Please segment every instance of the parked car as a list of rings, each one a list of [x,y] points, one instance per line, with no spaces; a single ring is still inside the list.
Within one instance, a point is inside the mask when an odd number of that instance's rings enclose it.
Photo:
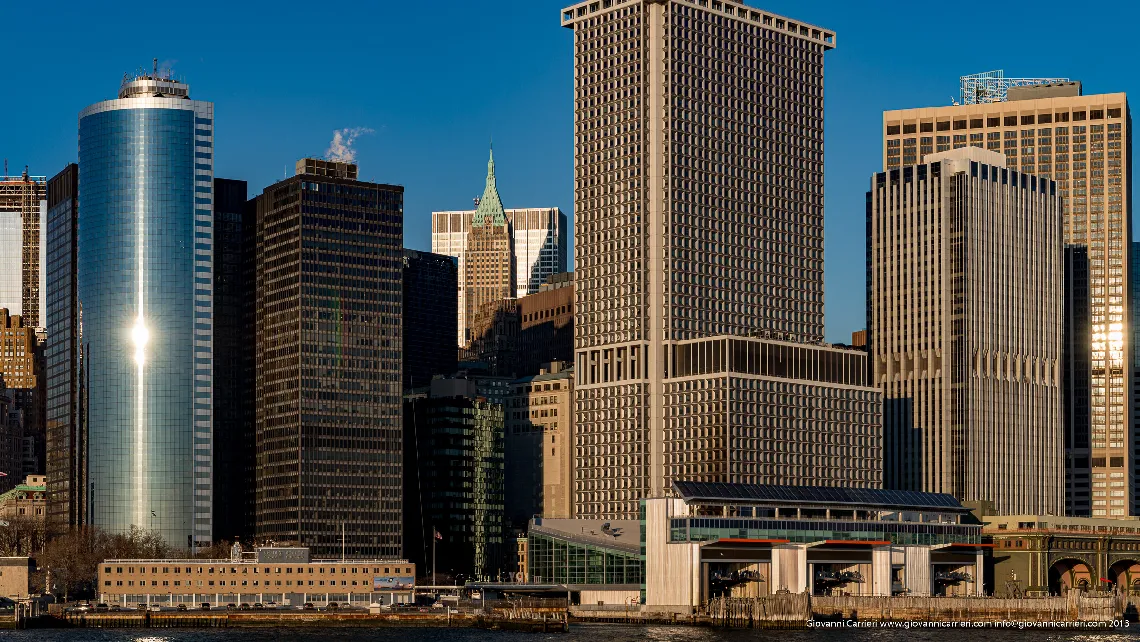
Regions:
[[[266,608],[272,609],[276,609],[278,606],[277,602],[272,601],[270,602],[265,604]]]
[[[136,605],[135,609],[139,611],[145,611],[148,609],[148,605],[144,603],[140,603]]]
[[[339,610],[339,604],[336,602],[331,602],[327,604],[326,610],[331,611],[335,611]]]
[[[308,611],[316,610],[315,609],[315,605],[311,602],[307,602],[303,605],[302,609]]]
[[[177,610],[180,611],[186,611],[187,609],[187,605],[181,603],[177,605]]]
[[[256,610],[263,610],[267,607],[262,603],[256,603],[254,604],[253,605],[253,609]]]
[[[95,607],[95,612],[107,612],[110,608],[108,604],[104,603],[98,603]]]
[[[237,605],[234,603],[228,603],[225,608],[230,611],[237,610]]]
[[[200,606],[200,610],[207,611],[211,610],[211,604],[206,602],[203,602]]]
[[[250,610],[252,606],[248,603],[241,603],[239,607],[238,606],[239,610]]]
[[[160,605],[156,604],[151,604],[148,610],[152,612],[158,612],[162,611],[162,607]]]
[[[118,612],[123,610],[121,606],[117,604],[110,606],[109,611],[114,612]]]

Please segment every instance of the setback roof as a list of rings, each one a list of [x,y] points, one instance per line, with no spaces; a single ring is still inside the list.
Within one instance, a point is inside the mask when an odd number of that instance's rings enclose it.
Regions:
[[[685,501],[706,500],[728,502],[736,501],[834,505],[867,506],[890,508],[913,508],[965,513],[970,511],[951,495],[939,493],[836,487],[740,484],[676,481],[673,488]]]
[[[640,553],[640,522],[636,520],[613,520],[570,518],[534,518],[531,522],[529,531],[541,533],[576,542],[636,553]]]

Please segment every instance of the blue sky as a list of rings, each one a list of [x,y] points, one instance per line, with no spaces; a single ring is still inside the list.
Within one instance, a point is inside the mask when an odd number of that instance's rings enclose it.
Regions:
[[[323,155],[336,129],[367,126],[376,131],[356,141],[362,179],[406,186],[405,245],[429,250],[431,210],[467,208],[482,190],[488,142],[494,138],[500,190],[506,207],[557,206],[572,214],[572,36],[558,25],[561,2],[533,0],[402,2],[196,2],[182,3],[6,3],[3,13],[5,24],[30,26],[5,30],[5,79],[0,85],[0,152],[14,174],[28,164],[33,174],[51,175],[76,158],[76,115],[87,104],[113,97],[123,74],[160,59],[191,84],[193,97],[216,103],[216,176],[248,180],[253,194],[283,176],[301,156]],[[1057,76],[1083,80],[1086,94],[1137,90],[1130,38],[1100,21],[1064,23],[1074,5],[1044,1],[971,6],[919,3],[771,0],[749,4],[837,31],[838,47],[827,55],[825,68],[826,306],[828,340],[843,341],[864,325],[864,194],[870,175],[881,166],[881,112],[885,109],[948,104],[956,94],[961,74],[1004,68],[1008,76]],[[1120,2],[1117,25],[1134,24],[1139,10]]]

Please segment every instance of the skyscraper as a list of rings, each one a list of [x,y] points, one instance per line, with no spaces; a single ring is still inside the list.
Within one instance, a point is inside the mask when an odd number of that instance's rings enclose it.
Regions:
[[[45,352],[47,373],[46,412],[47,523],[50,532],[58,533],[87,523],[87,441],[84,412],[84,376],[76,275],[78,244],[78,166],[70,163],[65,169],[49,180],[47,192],[46,245],[47,262],[42,266],[46,274],[46,305],[47,341]]]
[[[254,275],[256,255],[247,240],[250,231],[246,227],[255,225],[255,213],[247,203],[247,185],[245,181],[215,178],[214,183],[214,380],[214,482],[219,491],[214,500],[214,532],[217,540],[249,542],[253,536],[255,467],[254,410],[254,381],[251,363],[254,357],[256,335],[253,320],[255,313],[256,299]]]
[[[565,272],[567,268],[569,231],[566,216],[557,208],[508,209],[503,211],[511,231],[515,269],[516,299],[537,292],[551,276]],[[432,252],[456,257],[459,261],[460,274],[465,270],[464,255],[475,210],[432,212]],[[462,347],[465,341],[466,315],[464,284],[461,278],[459,285],[459,321],[458,344]]]
[[[497,190],[493,153],[488,162],[485,190],[476,210],[467,239],[467,246],[464,252],[464,284],[467,332],[466,345],[476,340],[472,330],[480,324],[480,315],[492,316],[496,313],[498,305],[515,294],[515,277],[512,238],[501,200]]]
[[[0,308],[0,388],[6,388],[11,400],[11,416],[0,417],[0,422],[10,421],[8,436],[10,441],[0,444],[0,463],[5,464],[6,470],[15,470],[6,477],[0,477],[0,489],[6,490],[17,484],[24,474],[23,455],[26,438],[44,438],[39,429],[41,414],[37,405],[42,399],[44,377],[40,365],[42,350],[35,328],[26,323],[19,315],[10,315],[7,309]]]
[[[26,168],[20,176],[0,176],[0,307],[9,309],[10,314],[21,316],[31,329],[45,326],[41,315],[41,301],[43,285],[41,270],[46,249],[42,241],[41,219],[45,218],[46,200],[46,178],[41,176],[29,176]]]
[[[502,209],[502,201],[496,200],[510,230],[515,289],[511,298],[520,298],[537,292],[552,275],[565,272],[567,268],[567,248],[569,232],[565,215],[557,208]],[[469,318],[464,277],[466,270],[465,257],[477,210],[432,212],[432,252],[456,257],[459,262],[460,281],[458,295],[459,309],[458,346],[465,347],[471,339],[469,329],[474,325],[474,319]],[[493,198],[498,199],[497,186]]]
[[[405,389],[427,385],[435,375],[451,375],[457,368],[457,351],[453,342],[455,336],[458,317],[455,293],[459,281],[457,261],[454,257],[405,249],[404,254],[403,282],[404,340],[403,344],[404,360],[403,380]]]
[[[866,383],[866,354],[819,345],[823,338],[823,66],[825,52],[835,46],[834,32],[736,4],[693,0],[637,0],[621,3],[582,2],[562,10],[562,24],[574,31],[575,71],[575,515],[596,518],[635,518],[640,498],[663,496],[674,480],[768,483],[844,484],[872,488],[882,483],[878,393]]]
[[[259,537],[308,545],[317,556],[341,555],[343,534],[347,555],[396,557],[401,554],[402,464],[402,345],[403,187],[356,181],[356,165],[305,158],[297,163],[297,175],[267,187],[256,200],[257,233],[256,396],[256,528]]]
[[[439,532],[442,541],[433,549],[441,556],[436,569],[454,578],[457,573],[482,579],[498,579],[504,560],[504,404],[478,393],[478,382],[469,378],[433,379],[428,387],[418,389],[405,397],[405,499],[407,506],[405,529],[407,539],[406,556],[424,568],[431,568],[432,533]]]
[[[1093,517],[1122,517],[1137,511],[1140,460],[1131,444],[1140,444],[1129,403],[1133,372],[1127,361],[1132,349],[1131,308],[1131,118],[1125,93],[1083,95],[1080,83],[1009,88],[1007,102],[884,111],[883,167],[887,170],[920,163],[929,154],[971,145],[1006,154],[1008,168],[1056,181],[1064,206],[1064,243],[1087,248],[1089,301],[1089,448],[1068,452],[1066,466],[1075,486],[1083,485],[1082,479],[1091,479],[1092,494],[1105,504],[1090,506]],[[1109,495],[1122,489],[1111,484],[1123,484],[1125,496]]]
[[[1064,367],[1062,392],[1064,415],[1064,450],[1067,467],[1065,483],[1066,491],[1065,515],[1089,516],[1092,509],[1090,458],[1091,434],[1091,386],[1089,290],[1089,264],[1088,247],[1081,245],[1066,245],[1064,252],[1065,270],[1064,347]]]
[[[191,99],[188,85],[163,74],[142,73],[123,81],[116,99],[95,103],[79,113],[79,212],[77,271],[88,389],[87,406],[90,507],[93,525],[121,533],[133,525],[158,531],[173,546],[206,544],[212,541],[213,483],[213,131],[213,103]]]
[[[885,486],[890,489],[951,494],[964,501],[990,501],[1001,514],[1061,515],[1064,509],[1062,370],[1064,267],[1061,203],[1055,182],[1005,168],[1005,157],[997,152],[967,148],[926,156],[926,162],[874,175],[867,200],[869,274],[867,316],[874,375],[884,395]]]

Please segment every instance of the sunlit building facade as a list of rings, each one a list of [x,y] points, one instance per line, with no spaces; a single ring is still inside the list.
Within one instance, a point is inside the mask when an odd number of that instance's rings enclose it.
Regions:
[[[84,222],[78,229],[77,282],[88,378],[89,496],[92,524],[112,532],[124,532],[133,525],[157,531],[173,546],[186,547],[212,541],[213,467],[212,420],[213,250],[213,103],[191,100],[188,85],[165,76],[144,74],[123,82],[117,99],[92,104],[79,114],[79,206]]]
[[[949,494],[963,501],[991,502],[998,514],[1064,514],[1063,422],[1064,258],[1061,205],[1056,182],[1007,168],[1004,155],[974,147],[928,155],[924,163],[874,175],[867,198],[868,326],[874,382],[883,393],[884,475],[887,489]]]
[[[530,208],[512,209],[508,208],[503,211],[510,230],[514,279],[514,299],[537,293],[552,276],[567,271],[569,231],[566,215],[558,208]],[[432,252],[455,257],[459,262],[458,305],[458,323],[457,342],[461,348],[467,343],[467,328],[471,327],[467,319],[465,271],[466,267],[465,255],[476,210],[432,212]]]
[[[805,478],[874,488],[881,482],[878,393],[865,384],[866,355],[820,346],[824,337],[823,266],[824,62],[837,42],[833,31],[735,3],[694,0],[635,0],[614,3],[580,2],[561,10],[561,25],[573,31],[575,207],[575,517],[632,520],[643,497],[663,497],[673,479],[752,483],[802,483]],[[796,370],[785,367],[784,358],[795,358]]]
[[[1088,361],[1088,387],[1074,392],[1089,397],[1088,425],[1070,426],[1069,433],[1090,435],[1087,448],[1075,444],[1066,454],[1066,471],[1072,488],[1092,488],[1092,517],[1123,517],[1137,512],[1140,459],[1135,452],[1140,443],[1133,420],[1130,400],[1133,372],[1129,357],[1132,349],[1131,182],[1131,118],[1126,93],[1083,95],[1080,83],[1067,84],[1010,89],[1007,102],[891,110],[883,113],[883,167],[887,170],[922,163],[929,154],[970,146],[1002,153],[1010,169],[1054,180],[1064,208],[1064,243],[1087,248],[1088,325],[1087,350],[1071,350],[1069,354]],[[1085,515],[1086,502],[1073,500],[1069,508]]]

